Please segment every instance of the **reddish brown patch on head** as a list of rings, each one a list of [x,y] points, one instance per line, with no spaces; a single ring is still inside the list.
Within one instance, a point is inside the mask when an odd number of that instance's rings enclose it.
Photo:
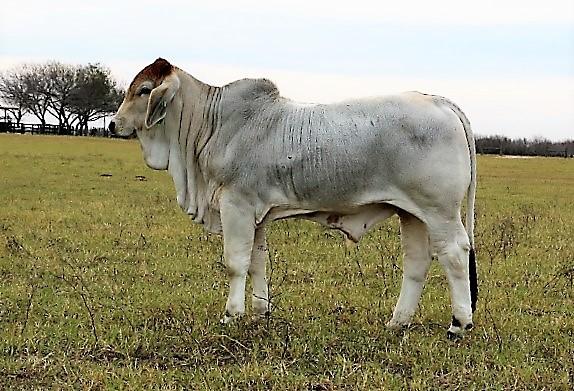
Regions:
[[[335,214],[332,214],[327,217],[327,222],[329,225],[333,225],[338,223],[340,218],[340,216]]]
[[[141,71],[138,73],[130,85],[128,93],[132,95],[135,94],[134,89],[141,83],[147,80],[153,81],[155,88],[162,82],[164,78],[170,74],[174,68],[168,61],[162,58],[157,58],[155,62],[147,66]]]

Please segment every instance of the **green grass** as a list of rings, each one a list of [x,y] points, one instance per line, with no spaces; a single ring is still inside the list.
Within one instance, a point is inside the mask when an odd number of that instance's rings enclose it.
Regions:
[[[193,224],[176,206],[174,188],[167,173],[146,169],[136,141],[78,138],[0,135],[0,389],[251,389],[304,390],[358,389],[572,389],[574,374],[574,160],[544,158],[514,159],[480,156],[476,238],[481,294],[473,331],[456,343],[445,338],[450,313],[446,278],[434,261],[414,324],[407,330],[393,333],[385,328],[398,295],[402,273],[397,219],[392,219],[372,231],[356,248],[347,248],[339,235],[306,221],[285,221],[272,224],[268,232],[272,258],[272,295],[277,307],[269,321],[246,318],[228,327],[219,324],[227,292],[225,271],[221,261],[222,241]]]

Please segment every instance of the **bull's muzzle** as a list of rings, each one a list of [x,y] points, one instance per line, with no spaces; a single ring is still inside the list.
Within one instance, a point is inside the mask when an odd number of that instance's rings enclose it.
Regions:
[[[136,137],[135,130],[133,129],[129,131],[126,131],[122,126],[117,124],[115,119],[112,119],[109,124],[108,126],[108,130],[117,137],[130,139]]]

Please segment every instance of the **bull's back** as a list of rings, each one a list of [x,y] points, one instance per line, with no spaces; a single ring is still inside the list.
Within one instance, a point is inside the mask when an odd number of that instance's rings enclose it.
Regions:
[[[453,113],[436,104],[432,98],[415,92],[392,96],[351,101],[328,105],[301,105],[287,100],[278,102],[276,107],[267,107],[255,120],[248,131],[253,132],[258,142],[251,146],[253,153],[246,154],[244,158],[250,161],[244,166],[255,168],[252,186],[260,186],[265,193],[272,187],[290,199],[300,201],[300,206],[353,204],[380,201],[391,198],[417,184],[432,181],[433,172],[428,170],[429,165],[436,167],[438,159],[453,146],[459,149],[461,130]]]

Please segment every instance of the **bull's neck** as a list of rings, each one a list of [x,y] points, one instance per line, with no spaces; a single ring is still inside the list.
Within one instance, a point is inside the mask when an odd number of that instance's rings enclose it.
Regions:
[[[181,85],[175,98],[170,120],[172,129],[171,134],[171,155],[174,159],[172,168],[170,160],[170,174],[172,175],[178,196],[178,205],[199,222],[206,222],[211,190],[205,178],[205,174],[208,169],[210,140],[218,128],[220,89],[201,82],[183,71],[177,70]]]
[[[221,88],[209,85],[198,80],[183,71],[179,70],[178,75],[181,81],[181,105],[179,121],[179,143],[182,144],[185,139],[185,155],[192,154],[194,158],[198,160],[219,125],[219,104],[221,97]]]

